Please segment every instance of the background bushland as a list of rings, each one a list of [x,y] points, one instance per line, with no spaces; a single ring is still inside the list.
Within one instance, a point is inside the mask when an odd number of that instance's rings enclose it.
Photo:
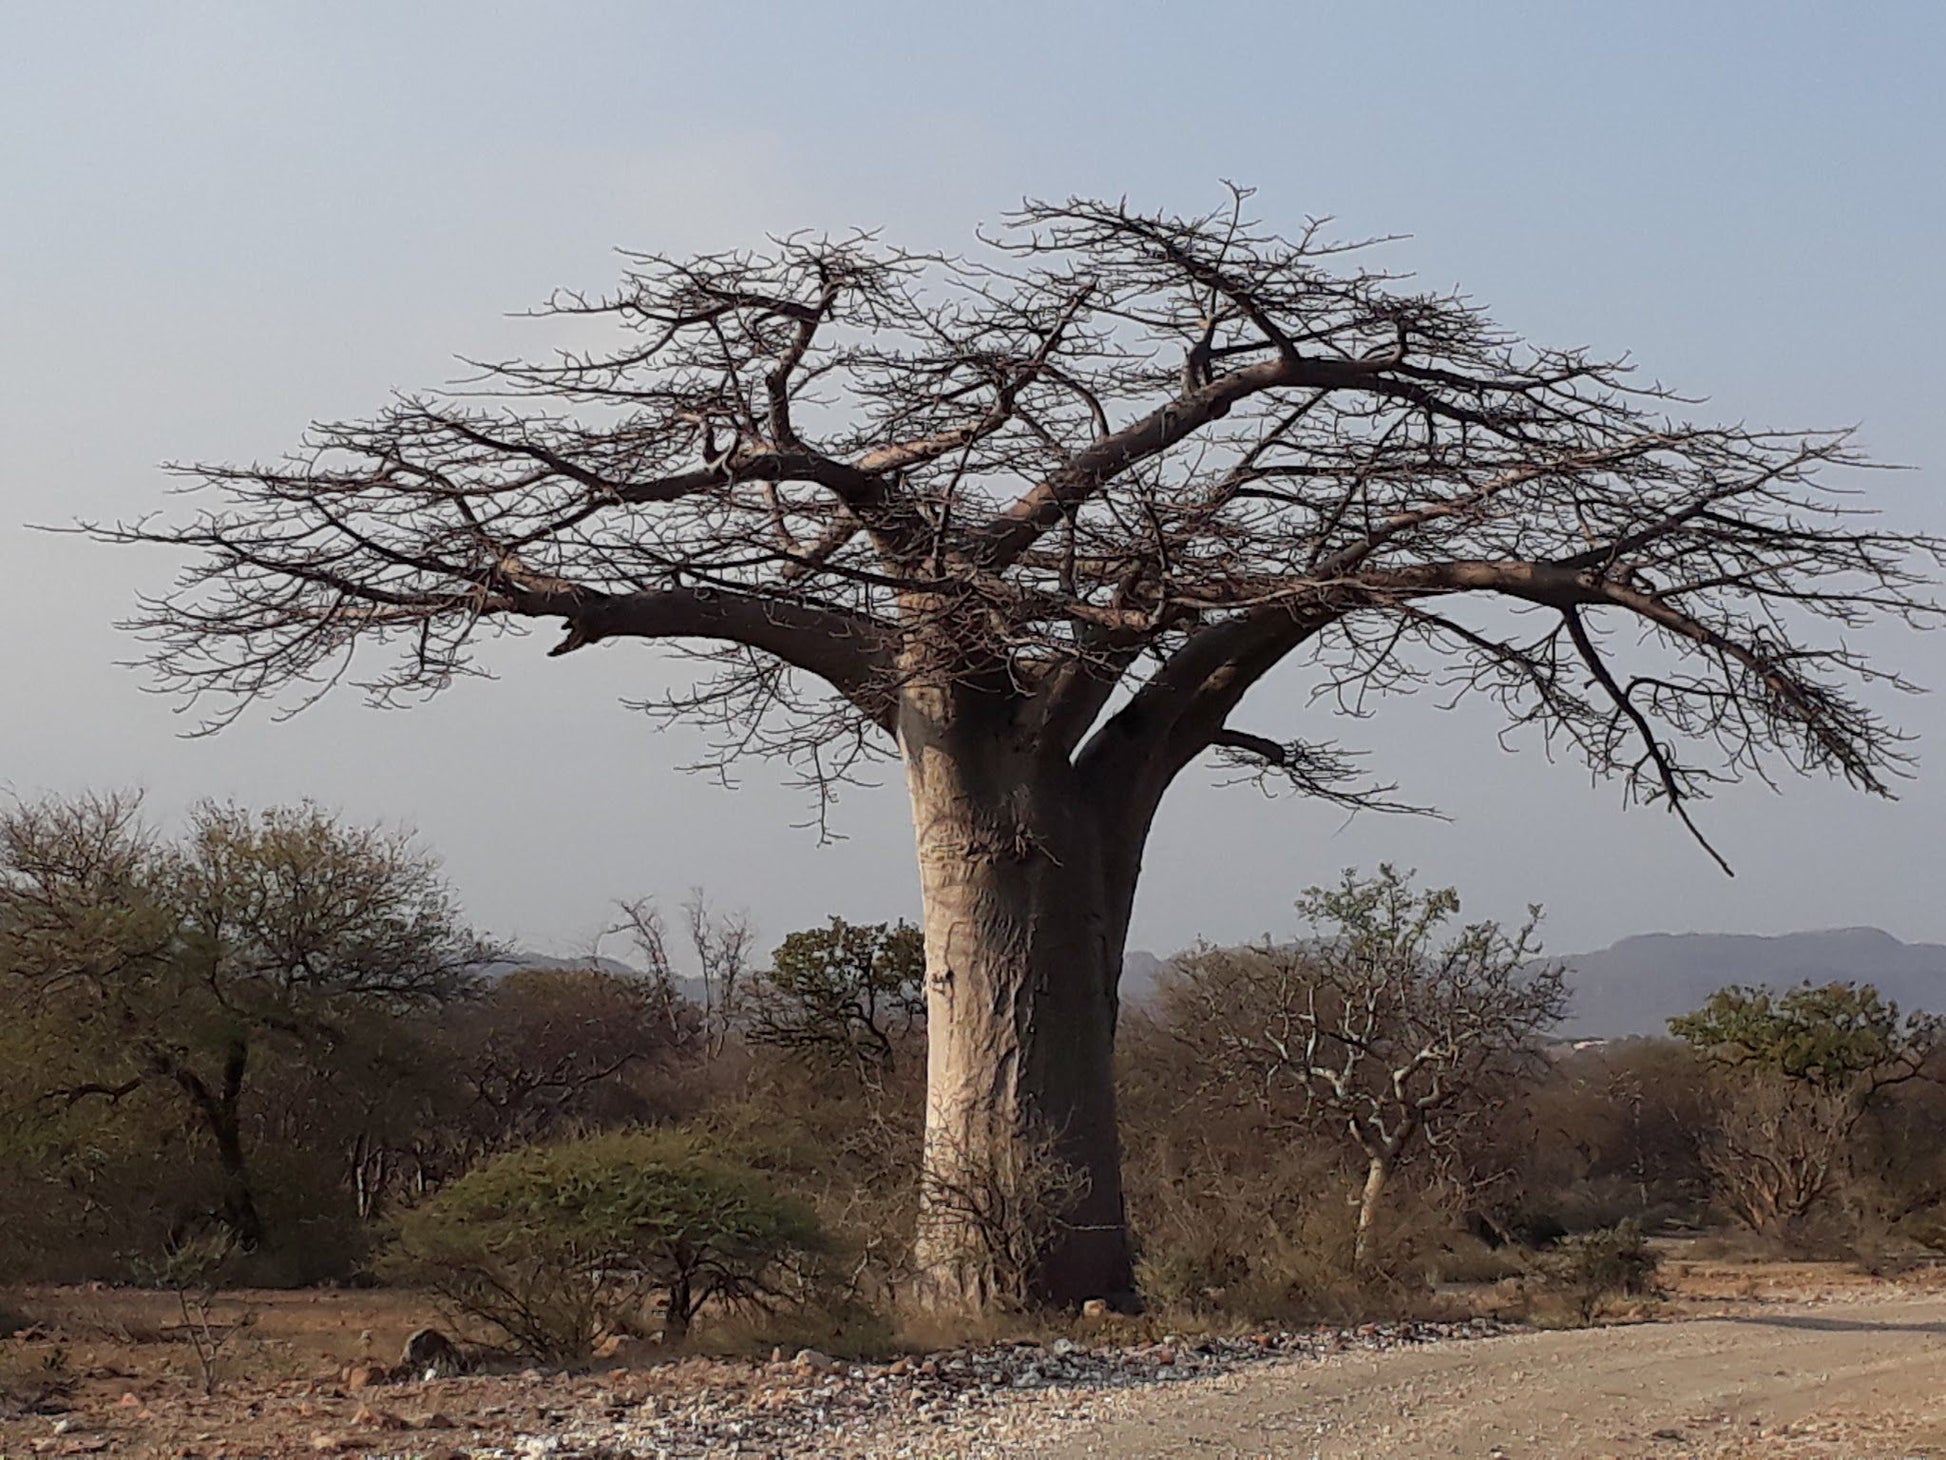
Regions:
[[[637,968],[599,959],[537,966],[494,946],[466,923],[432,856],[404,835],[348,826],[317,808],[200,807],[177,838],[155,833],[132,797],[89,797],[15,807],[0,826],[0,1281],[142,1281],[178,1253],[218,1243],[237,1282],[295,1284],[408,1275],[459,1294],[491,1254],[575,1301],[528,1323],[524,1346],[564,1355],[629,1325],[670,1338],[739,1304],[891,1312],[908,1292],[924,1090],[924,949],[910,925],[830,922],[760,947],[747,917],[722,915],[697,895],[668,923],[645,902],[624,910]],[[1252,1317],[1335,1316],[1413,1305],[1445,1283],[1569,1274],[1578,1304],[1652,1284],[1641,1237],[1722,1229],[1788,1252],[1946,1250],[1946,1065],[1932,1020],[1904,1016],[1867,986],[1723,990],[1663,1038],[1568,1044],[1551,1039],[1565,991],[1525,928],[1459,922],[1457,897],[1385,868],[1308,895],[1290,941],[1186,953],[1121,1021],[1120,1092],[1129,1206],[1148,1300],[1175,1309]],[[989,1212],[995,1262],[1025,1265],[1061,1219],[1062,1172],[1048,1171]],[[568,1235],[618,1221],[588,1264]]]

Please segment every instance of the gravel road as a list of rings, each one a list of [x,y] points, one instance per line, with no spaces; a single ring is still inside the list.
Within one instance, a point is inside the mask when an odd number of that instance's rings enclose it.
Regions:
[[[1027,1453],[1060,1460],[1153,1457],[1504,1457],[1508,1460],[1564,1460],[1569,1457],[1833,1456],[1849,1460],[1946,1455],[1946,1299],[1930,1294],[1858,1301],[1764,1305],[1728,1317],[1578,1331],[1526,1332],[1459,1344],[1342,1355],[1321,1362],[1279,1361],[1188,1383],[1113,1395],[1090,1419]]]
[[[1946,1457],[1946,1293],[1884,1282],[1765,1297],[1751,1279],[1714,1298],[1692,1288],[1684,1303],[1706,1304],[1713,1316],[1576,1331],[1507,1330],[1485,1319],[1118,1342],[1109,1329],[1081,1341],[1010,1342],[862,1365],[807,1352],[766,1362],[695,1357],[577,1374],[503,1371],[390,1383],[298,1378],[227,1385],[213,1397],[183,1379],[97,1377],[73,1391],[0,1411],[0,1460],[11,1456],[248,1457],[382,1456],[397,1460],[901,1460],[1139,1460],[1143,1457],[1476,1457],[1480,1460],[1568,1460],[1572,1457]]]

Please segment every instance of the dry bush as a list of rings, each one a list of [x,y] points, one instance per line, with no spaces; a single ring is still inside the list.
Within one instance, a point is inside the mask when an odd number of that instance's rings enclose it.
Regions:
[[[1128,1021],[1122,1077],[1125,1173],[1130,1220],[1138,1238],[1142,1289],[1150,1301],[1173,1314],[1204,1318],[1223,1313],[1253,1319],[1342,1318],[1419,1305],[1425,1293],[1424,1268],[1452,1226],[1408,1170],[1379,1226],[1367,1270],[1354,1270],[1358,1211],[1344,1196],[1356,1190],[1354,1154],[1325,1134],[1309,1140],[1249,1109],[1181,1097],[1194,1075],[1183,1047],[1139,1012]]]
[[[1660,1258],[1647,1244],[1639,1222],[1625,1221],[1609,1229],[1570,1235],[1540,1261],[1539,1269],[1549,1288],[1567,1299],[1583,1324],[1591,1323],[1607,1302],[1621,1296],[1648,1297],[1656,1292]]]
[[[1844,1171],[1854,1132],[1862,1116],[1855,1095],[1763,1072],[1727,1071],[1701,1151],[1718,1200],[1734,1218],[1762,1236],[1794,1244],[1810,1239],[1817,1224],[1813,1216]]]
[[[980,1307],[1018,1313],[1033,1307],[1032,1285],[1046,1255],[1089,1190],[1086,1173],[1062,1159],[1057,1132],[1043,1128],[1000,1144],[999,1150],[978,1154],[957,1150],[943,1132],[931,1131],[918,1200],[937,1230],[952,1232],[956,1289],[985,1295]]]
[[[1564,1053],[1483,1122],[1468,1152],[1474,1178],[1469,1224],[1490,1241],[1541,1246],[1574,1232],[1597,1230],[1633,1217],[1649,1228],[1695,1224],[1705,1215],[1709,1185],[1699,1146],[1711,1119],[1712,1087],[1708,1070],[1687,1047],[1675,1041],[1640,1039]]]
[[[911,1251],[919,1198],[918,1165],[923,1123],[923,1058],[906,1057],[864,1079],[848,1061],[819,1066],[777,1048],[739,1048],[733,1044],[721,1064],[734,1064],[734,1075],[725,1069],[720,1095],[696,1120],[726,1154],[770,1176],[812,1205],[831,1240],[830,1267],[836,1287],[828,1299],[855,1312],[869,1329],[880,1321],[873,1315],[895,1309],[907,1295],[912,1276]]]

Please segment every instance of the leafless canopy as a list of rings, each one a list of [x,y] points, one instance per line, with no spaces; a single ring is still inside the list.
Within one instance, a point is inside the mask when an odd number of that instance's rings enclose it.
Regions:
[[[544,362],[488,362],[460,392],[404,397],[371,421],[323,424],[283,463],[189,468],[194,515],[97,529],[107,538],[188,548],[193,559],[177,586],[138,615],[163,681],[227,714],[267,693],[303,699],[346,676],[383,700],[439,688],[470,668],[483,631],[542,617],[566,622],[556,654],[621,636],[671,641],[713,669],[661,709],[714,723],[723,754],[780,753],[825,786],[895,727],[914,689],[1006,696],[1052,757],[1151,795],[1210,748],[1357,803],[1333,749],[1231,727],[1230,714],[1253,683],[1292,655],[1341,703],[1428,682],[1490,694],[1644,798],[1679,810],[1722,780],[1792,765],[1881,792],[1902,761],[1899,738],[1859,696],[1874,673],[1843,636],[1869,619],[1930,615],[1923,582],[1939,546],[1875,528],[1834,488],[1829,469],[1858,464],[1847,435],[1688,424],[1676,398],[1597,356],[1516,342],[1461,296],[1423,293],[1312,226],[1285,238],[1251,223],[1240,191],[1218,212],[1183,218],[1090,200],[1028,204],[963,259],[905,253],[868,236],[775,239],[764,251],[680,259],[632,254],[612,295],[560,294],[543,309],[571,342]]]

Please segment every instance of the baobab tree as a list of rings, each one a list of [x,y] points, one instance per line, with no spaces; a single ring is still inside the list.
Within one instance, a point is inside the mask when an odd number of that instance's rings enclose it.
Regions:
[[[942,1190],[974,1187],[1044,1141],[1085,1179],[1030,1288],[1046,1301],[1132,1298],[1112,1081],[1117,976],[1145,842],[1162,796],[1191,763],[1215,755],[1349,807],[1378,797],[1329,739],[1237,724],[1249,690],[1284,663],[1323,694],[1360,701],[1430,681],[1485,694],[1681,819],[1721,779],[1788,766],[1884,792],[1902,743],[1859,694],[1875,670],[1834,630],[1927,612],[1914,540],[1848,516],[1827,479],[1855,459],[1848,435],[1690,424],[1678,401],[1589,352],[1522,346],[1464,298],[1418,291],[1312,225],[1287,238],[1249,222],[1244,195],[1188,218],[1086,200],[1026,205],[967,258],[904,253],[869,236],[780,238],[755,251],[680,258],[631,254],[612,294],[560,294],[545,307],[568,341],[546,359],[488,362],[457,392],[402,397],[371,419],[318,425],[286,461],[188,468],[201,510],[104,529],[109,539],[164,544],[191,559],[178,584],[136,614],[162,685],[203,698],[217,724],[249,702],[355,681],[381,702],[443,687],[468,670],[482,636],[536,618],[564,624],[555,656],[621,640],[651,640],[700,663],[690,687],[653,706],[716,727],[724,755],[781,755],[823,790],[887,750],[902,759],[918,844],[928,968],[928,1168]],[[921,1221],[918,1258],[939,1301],[980,1304],[989,1284],[955,1207],[933,1203]]]

